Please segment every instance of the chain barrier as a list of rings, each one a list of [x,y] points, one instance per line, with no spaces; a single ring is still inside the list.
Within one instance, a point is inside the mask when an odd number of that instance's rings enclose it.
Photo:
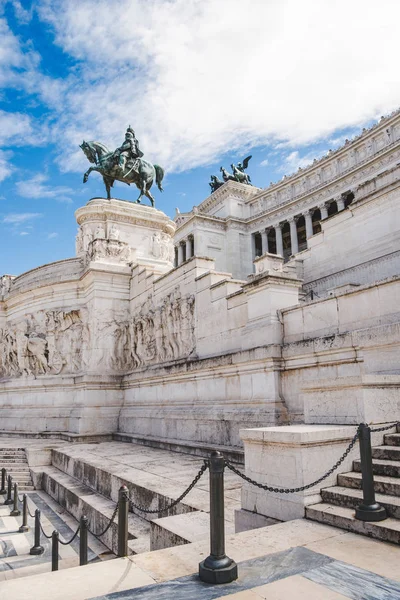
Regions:
[[[77,529],[69,541],[65,542],[60,539],[59,538],[59,543],[62,545],[66,546],[70,544],[74,541],[78,534],[80,530],[80,524]]]
[[[90,529],[89,524],[88,527],[88,531],[95,537],[99,539],[101,537],[108,531],[114,521],[118,511],[118,504],[117,504],[114,511],[112,516],[108,524],[104,530],[100,533],[96,534],[95,532]]]
[[[371,433],[377,432],[381,432],[386,431],[394,427],[398,427],[400,424],[399,420],[389,425],[376,428],[371,428],[371,426],[369,426]]]
[[[253,485],[270,492],[277,493],[283,493],[288,494],[301,492],[316,486],[327,478],[341,465],[353,448],[359,436],[359,428],[347,448],[340,458],[331,469],[318,479],[311,483],[297,488],[277,488],[256,482],[244,474],[235,467],[227,460],[225,458],[225,463],[228,469],[229,469],[244,480]]]
[[[209,466],[208,461],[204,461],[204,463],[195,477],[191,483],[181,495],[167,506],[161,509],[147,509],[135,503],[131,500],[129,501],[129,505],[133,513],[134,509],[138,510],[143,513],[150,514],[162,514],[169,511],[182,501],[195,486],[198,482]]]
[[[29,509],[29,505],[27,502],[27,507],[28,513],[31,518],[35,518],[35,514],[32,514]]]
[[[46,534],[43,528],[41,521],[39,519],[40,528],[44,536],[48,539],[52,539],[52,535],[50,535],[50,536]]]

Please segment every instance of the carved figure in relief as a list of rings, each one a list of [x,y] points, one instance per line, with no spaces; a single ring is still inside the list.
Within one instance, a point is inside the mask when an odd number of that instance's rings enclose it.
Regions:
[[[108,236],[110,240],[119,240],[120,238],[120,232],[118,228],[113,224],[110,229],[109,232],[109,236]]]
[[[88,247],[90,243],[93,239],[93,234],[89,226],[85,226],[82,230],[83,230],[83,250],[86,251],[88,250]]]
[[[94,235],[94,239],[105,239],[105,230],[103,225],[101,224],[99,224],[96,229]]]
[[[84,250],[84,245],[83,232],[82,227],[79,227],[78,232],[76,236],[76,253],[77,255],[82,253]]]
[[[128,321],[120,322],[114,336],[114,354],[113,367],[119,370],[139,367],[154,363],[175,360],[189,356],[195,348],[194,327],[194,296],[183,296],[178,288],[165,297],[158,306],[154,306],[151,297],[146,301],[139,312]]]

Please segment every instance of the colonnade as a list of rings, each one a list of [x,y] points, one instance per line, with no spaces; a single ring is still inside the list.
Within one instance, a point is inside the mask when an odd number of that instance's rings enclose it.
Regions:
[[[303,216],[305,224],[305,241],[315,234],[314,228],[319,228],[319,222],[325,219],[329,216],[345,209],[355,196],[351,193],[347,195],[343,195],[328,202],[325,202],[296,216],[268,227],[252,234],[253,248],[253,256],[259,256],[267,252],[275,253],[284,257],[284,249],[283,230],[287,222],[289,224],[290,232],[290,250],[289,255],[293,255],[299,252],[299,240],[297,223]],[[261,244],[257,244],[256,235],[261,236]],[[271,243],[271,237],[274,238],[274,248],[270,249]],[[313,219],[318,210],[320,214],[319,218]]]
[[[190,258],[194,256],[195,249],[194,242],[194,235],[190,235],[185,239],[181,240],[175,247],[175,266],[178,266]]]

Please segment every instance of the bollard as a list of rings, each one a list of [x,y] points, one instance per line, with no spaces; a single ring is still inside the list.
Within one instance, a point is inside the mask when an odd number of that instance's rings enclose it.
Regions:
[[[224,472],[225,462],[223,457],[220,452],[212,452],[209,466],[210,472],[210,555],[203,561],[199,565],[199,577],[204,582],[218,584],[229,583],[237,579],[238,572],[236,563],[225,554],[225,534],[224,511]]]
[[[13,508],[10,514],[10,516],[20,516],[21,513],[19,509],[18,502],[18,484],[16,483],[14,483],[14,491]]]
[[[29,531],[28,520],[28,502],[27,495],[23,493],[23,509],[22,513],[23,519],[22,524],[19,529],[19,532],[25,532]]]
[[[34,545],[30,550],[30,554],[33,555],[40,555],[44,552],[44,548],[40,544],[40,533],[41,535],[40,526],[40,510],[36,508],[35,513],[35,520],[34,541]]]
[[[55,530],[52,533],[52,571],[58,571],[59,561],[59,532]]]
[[[128,522],[129,500],[129,493],[127,488],[124,484],[119,490],[118,507],[118,557],[124,557],[128,555]]]
[[[363,503],[356,507],[355,518],[364,521],[380,521],[387,518],[386,509],[376,502],[375,496],[373,472],[371,444],[371,433],[370,429],[366,424],[362,423],[359,427],[359,437],[363,496]]]
[[[12,479],[11,475],[8,476],[7,485],[7,497],[4,503],[5,505],[9,505],[13,504],[12,493]]]
[[[0,494],[6,494],[6,487],[5,489],[6,481],[6,474],[7,472],[5,468],[3,467],[1,470],[1,485]]]
[[[87,565],[88,561],[88,520],[86,516],[82,516],[80,520],[80,566]]]

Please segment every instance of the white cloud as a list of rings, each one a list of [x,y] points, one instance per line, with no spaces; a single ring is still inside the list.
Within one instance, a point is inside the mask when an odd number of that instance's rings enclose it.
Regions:
[[[24,8],[19,0],[11,0],[11,3],[13,7],[15,16],[19,23],[23,25],[27,24],[31,21],[32,17],[32,7],[28,10]]]
[[[7,178],[12,172],[13,168],[9,161],[10,153],[0,150],[0,182]]]
[[[10,213],[3,217],[2,221],[7,224],[18,225],[37,218],[42,216],[41,213],[30,213]]]
[[[307,154],[301,156],[299,151],[293,151],[284,157],[278,170],[287,174],[290,174],[296,171],[300,168],[302,169],[310,165],[313,161],[327,154],[327,150],[323,150],[318,152],[311,152]]]
[[[29,232],[25,231],[23,231],[19,233],[20,236],[24,236],[29,235]]]
[[[58,233],[54,232],[48,234],[47,239],[53,239],[57,237],[58,237]]]
[[[48,178],[46,175],[39,173],[28,179],[16,182],[16,188],[18,195],[28,198],[33,198],[42,199],[46,198],[55,199],[59,201],[68,203],[72,202],[71,195],[74,191],[72,189],[66,186],[52,186],[45,184]]]
[[[39,14],[54,27],[57,45],[82,63],[68,81],[68,91],[59,95],[57,132],[69,149],[67,168],[81,171],[85,160],[77,145],[83,139],[98,139],[112,147],[121,142],[126,125],[132,123],[147,157],[171,169],[179,170],[210,162],[228,150],[233,151],[246,146],[282,140],[297,146],[331,135],[336,129],[358,125],[398,107],[400,95],[400,79],[394,75],[397,71],[399,4],[389,1],[358,0],[316,3],[312,0],[250,0],[244,8],[242,0],[231,0],[228,8],[226,0],[174,0],[151,2],[139,0],[121,0],[113,5],[111,19],[109,0],[72,0],[62,3],[42,0]],[[377,20],[377,12],[391,17]]]
[[[260,164],[260,166],[267,166],[269,165],[269,161],[268,159],[264,159]]]

